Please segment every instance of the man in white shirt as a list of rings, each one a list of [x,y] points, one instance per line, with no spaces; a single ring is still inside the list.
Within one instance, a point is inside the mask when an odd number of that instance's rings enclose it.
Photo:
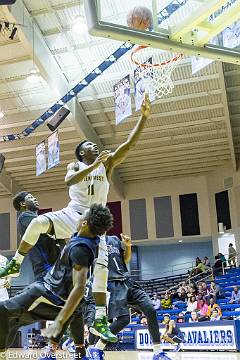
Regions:
[[[154,294],[153,297],[152,303],[155,310],[159,310],[161,306],[161,304],[160,299],[159,299],[157,294]]]

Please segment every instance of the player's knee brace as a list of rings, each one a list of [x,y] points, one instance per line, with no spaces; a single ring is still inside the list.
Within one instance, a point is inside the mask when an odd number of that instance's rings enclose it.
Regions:
[[[38,240],[38,239],[41,233],[42,234],[47,233],[51,224],[49,219],[46,216],[42,215],[41,215],[36,218],[32,220],[32,221],[27,228],[22,238],[22,240],[31,245],[34,246]]]
[[[108,268],[104,265],[96,263],[94,270],[94,274],[93,281],[92,289],[93,293],[97,293],[99,292],[103,293],[107,293],[108,272]]]

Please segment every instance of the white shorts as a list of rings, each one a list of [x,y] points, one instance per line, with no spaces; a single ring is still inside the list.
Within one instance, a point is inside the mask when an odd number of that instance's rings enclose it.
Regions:
[[[82,215],[75,211],[71,208],[67,207],[60,210],[53,212],[49,212],[42,215],[45,216],[51,220],[54,226],[55,235],[57,239],[67,239],[71,238],[74,233],[77,232],[77,229]]]

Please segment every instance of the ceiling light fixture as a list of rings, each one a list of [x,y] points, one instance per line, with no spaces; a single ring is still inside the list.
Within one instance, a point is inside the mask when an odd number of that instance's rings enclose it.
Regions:
[[[80,35],[86,33],[88,30],[86,23],[83,17],[80,16],[78,17],[73,21],[72,26],[71,28],[73,33]]]
[[[181,243],[184,241],[182,240],[177,241],[180,243]]]
[[[41,81],[41,77],[38,72],[36,68],[35,67],[30,70],[30,74],[27,77],[27,81],[30,83],[35,84],[40,82]]]

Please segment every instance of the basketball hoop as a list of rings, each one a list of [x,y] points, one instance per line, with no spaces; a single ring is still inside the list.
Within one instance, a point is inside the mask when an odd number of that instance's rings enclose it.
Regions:
[[[170,52],[160,50],[155,48],[151,48],[143,45],[137,45],[133,50],[131,54],[131,60],[138,68],[138,76],[142,79],[145,88],[148,93],[153,93],[154,91],[156,97],[160,98],[169,94],[172,93],[174,86],[171,76],[173,71],[184,56],[181,54],[174,54]]]

